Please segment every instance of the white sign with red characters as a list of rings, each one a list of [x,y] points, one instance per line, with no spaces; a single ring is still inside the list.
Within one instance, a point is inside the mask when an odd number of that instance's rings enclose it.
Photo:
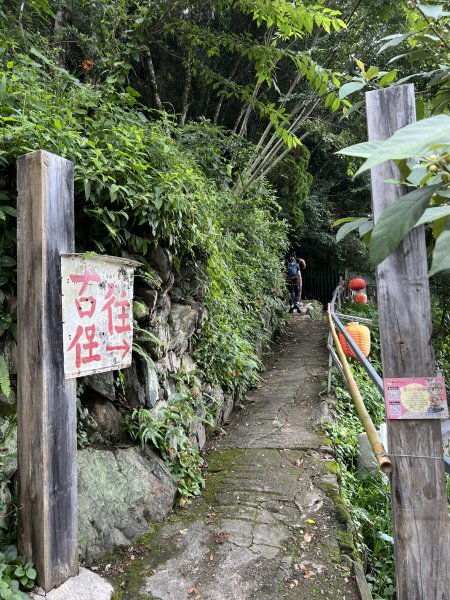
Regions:
[[[66,254],[61,256],[64,369],[66,379],[130,367],[132,358],[133,314],[132,309],[134,270],[140,263],[131,260],[101,255]]]

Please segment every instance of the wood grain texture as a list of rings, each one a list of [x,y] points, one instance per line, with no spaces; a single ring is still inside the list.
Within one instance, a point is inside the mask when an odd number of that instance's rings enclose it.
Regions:
[[[63,363],[60,253],[74,251],[73,166],[70,161],[43,151],[37,151],[18,158],[18,244],[17,257],[18,301],[18,435],[19,503],[19,548],[24,555],[35,563],[39,585],[46,591],[58,586],[68,578],[78,573],[77,540],[76,406],[76,383],[64,379]]]
[[[394,470],[391,481],[391,490],[394,530],[398,600],[450,600],[450,536],[443,461],[430,458],[412,458],[395,456],[396,454],[417,456],[442,457],[441,421],[414,420],[410,421],[388,421],[388,447]],[[431,339],[431,316],[426,251],[423,227],[418,227],[409,233],[394,253],[377,267],[378,300],[383,370],[384,377],[436,376],[436,369]],[[392,135],[395,130],[415,121],[415,102],[413,85],[405,85],[367,93],[366,100],[369,141],[382,140]],[[400,187],[384,182],[388,179],[400,179],[395,163],[387,162],[371,170],[373,212],[375,221],[388,206],[400,198],[406,191]]]

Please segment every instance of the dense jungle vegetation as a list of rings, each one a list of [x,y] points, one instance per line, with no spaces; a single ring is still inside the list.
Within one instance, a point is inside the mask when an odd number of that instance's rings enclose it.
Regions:
[[[138,276],[147,280],[156,277],[147,257],[157,245],[173,252],[175,269],[186,263],[195,267],[206,288],[207,319],[195,343],[195,356],[205,379],[229,391],[247,388],[256,382],[261,365],[256,347],[286,324],[284,260],[290,248],[306,259],[309,270],[331,266],[365,271],[370,268],[367,249],[355,230],[368,242],[370,193],[368,174],[352,179],[361,161],[350,154],[335,156],[336,151],[366,139],[363,91],[410,81],[417,85],[418,117],[443,116],[450,103],[450,77],[448,36],[449,8],[435,2],[373,0],[333,1],[243,0],[3,0],[0,13],[0,337],[15,336],[16,157],[40,148],[74,161],[77,250],[136,257],[144,265]],[[431,250],[437,237],[447,243],[449,233],[446,146],[434,158],[422,160],[422,177],[409,180],[410,185],[435,186],[426,199],[442,211],[433,217],[427,233]],[[13,552],[0,560],[5,565],[0,586],[0,598],[18,598],[18,580],[24,587],[35,578],[31,565],[22,565]],[[445,303],[435,340],[443,357],[448,346],[448,307]],[[3,395],[14,394],[6,357],[0,357],[0,384]],[[359,217],[359,221],[346,222],[337,242],[333,221]]]

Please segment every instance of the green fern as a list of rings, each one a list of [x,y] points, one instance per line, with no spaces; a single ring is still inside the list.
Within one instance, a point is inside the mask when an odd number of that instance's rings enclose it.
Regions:
[[[144,359],[148,366],[151,367],[155,368],[155,366],[154,362],[149,355],[142,347],[135,343],[134,342],[132,348],[132,352],[137,354]]]
[[[8,365],[4,355],[0,355],[0,389],[6,398],[9,398],[11,391],[11,383],[9,374]]]
[[[167,344],[161,340],[151,332],[142,328],[134,322],[134,330],[138,336],[138,341],[145,342],[150,342],[158,346],[163,347],[167,347]]]

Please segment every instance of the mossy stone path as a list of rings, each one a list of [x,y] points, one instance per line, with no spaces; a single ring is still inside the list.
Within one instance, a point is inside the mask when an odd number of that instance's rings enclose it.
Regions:
[[[326,325],[294,315],[290,329],[276,349],[260,386],[249,395],[244,408],[234,414],[224,436],[213,440],[207,457],[208,467],[206,491],[187,508],[177,510],[168,521],[103,569],[116,589],[115,600],[357,600],[359,596],[350,569],[348,555],[353,552],[352,537],[348,530],[347,513],[339,501],[334,463],[320,429],[323,406],[321,396],[327,366]]]

